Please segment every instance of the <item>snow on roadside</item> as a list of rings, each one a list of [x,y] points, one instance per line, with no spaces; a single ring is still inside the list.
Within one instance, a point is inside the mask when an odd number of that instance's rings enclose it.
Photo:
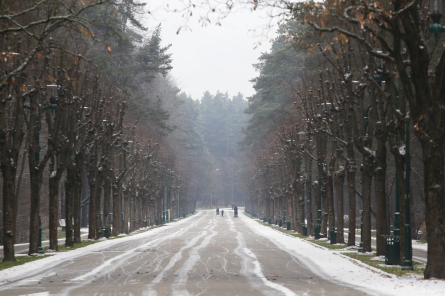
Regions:
[[[341,252],[329,250],[301,239],[294,237],[260,224],[244,215],[240,215],[241,220],[250,228],[258,234],[267,238],[278,247],[283,250],[296,257],[310,269],[322,277],[329,281],[359,289],[368,294],[381,295],[427,296],[432,295],[445,295],[445,281],[439,280],[424,280],[418,277],[399,277],[387,273],[341,254]]]
[[[412,240],[412,248],[415,249],[427,252],[428,248],[428,243],[419,243],[418,241],[414,240]],[[371,237],[372,240],[376,240],[376,237]],[[356,237],[360,237],[360,235],[356,234]]]
[[[57,265],[66,260],[70,260],[90,253],[95,250],[107,248],[121,243],[148,237],[152,236],[166,230],[166,227],[172,227],[183,223],[189,220],[189,218],[199,216],[199,211],[197,215],[191,216],[174,223],[169,223],[162,227],[153,228],[149,231],[136,234],[117,239],[112,239],[101,241],[91,245],[70,251],[66,252],[54,253],[46,258],[30,262],[0,271],[0,287],[11,281],[16,279],[38,271],[42,269],[49,269]],[[82,241],[88,241],[87,239]]]
[[[415,249],[422,250],[426,252],[428,251],[428,243],[421,243],[415,240],[413,240],[412,243],[412,248]]]

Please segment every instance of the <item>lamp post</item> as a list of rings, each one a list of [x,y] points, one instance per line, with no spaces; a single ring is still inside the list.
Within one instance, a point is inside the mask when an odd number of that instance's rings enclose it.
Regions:
[[[361,212],[361,218],[360,233],[361,239],[360,244],[358,250],[358,252],[363,252],[363,209]]]
[[[445,27],[441,24],[439,23],[442,16],[442,4],[443,6],[442,0],[430,0],[430,16],[434,23],[429,25],[429,31],[435,35],[435,41],[437,44],[438,40],[438,34],[442,32],[445,32]]]
[[[42,234],[41,221],[41,217],[39,214],[39,236],[38,249],[38,253],[43,254],[45,253],[42,246]]]
[[[385,235],[386,242],[385,255],[385,263],[388,265],[395,265],[399,264],[400,260],[400,198],[399,183],[398,170],[396,165],[395,180],[395,184],[396,190],[394,221],[394,226],[393,235]],[[384,81],[382,76],[379,72],[383,71],[383,64],[382,59],[376,57],[375,61],[378,71],[376,75],[374,75],[374,79],[381,87],[384,92],[386,87],[386,82]],[[399,93],[397,88],[394,84],[394,89],[396,94],[397,104],[399,100]],[[397,133],[394,134],[396,144],[397,142]],[[433,18],[439,20],[441,15],[438,18],[436,17]],[[409,151],[406,156],[409,158]],[[407,132],[409,132],[408,125],[407,126]],[[377,51],[378,53],[382,53],[382,51]],[[440,6],[442,5],[440,2]]]
[[[314,234],[315,239],[320,239],[321,223],[322,210],[321,207],[322,200],[321,195],[321,172],[319,167],[318,172],[318,198],[319,202],[318,203],[317,220],[315,225]]]
[[[405,166],[406,164],[405,171],[405,228],[404,226],[405,234],[405,254],[402,270],[413,270],[412,261],[412,243],[411,238],[410,215],[410,155],[409,144],[410,134],[409,129],[410,117],[406,115],[405,122],[406,142],[405,147],[406,145]]]

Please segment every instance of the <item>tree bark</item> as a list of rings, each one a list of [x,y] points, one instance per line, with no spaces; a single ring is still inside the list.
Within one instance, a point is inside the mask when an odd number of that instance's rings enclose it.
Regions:
[[[17,228],[17,222],[18,208],[20,195],[21,189],[21,185],[26,161],[27,155],[27,150],[25,150],[22,156],[22,162],[20,171],[19,176],[17,182],[15,193],[14,207],[15,219],[13,219],[14,224],[13,225],[13,231],[15,243],[19,243],[20,237],[16,234]]]
[[[312,167],[312,160],[308,157],[306,157],[306,171],[309,175],[306,176],[306,211],[307,223],[308,235],[314,235],[313,230],[313,217],[312,196],[313,198],[312,189],[311,179],[312,170],[311,165]]]
[[[313,192],[313,202],[314,200],[313,207],[313,212],[315,217],[314,218],[314,222],[312,223],[317,223],[317,221],[316,221],[318,217],[316,216],[318,215],[319,203],[318,193],[319,189],[318,181],[317,181],[312,184]],[[312,230],[315,231],[315,229]]]
[[[58,251],[58,229],[59,207],[59,201],[58,203],[60,178],[62,177],[62,173],[58,172],[52,172],[49,179],[49,240],[50,246],[49,248],[53,250]]]
[[[362,170],[362,185],[363,207],[363,234],[362,232],[363,240],[363,252],[372,252],[371,245],[371,197],[372,175],[372,169],[373,165],[372,160],[368,157],[364,157],[364,162]]]
[[[39,224],[40,208],[40,194],[42,178],[41,173],[34,168],[33,167],[30,171],[31,195],[31,200],[30,207],[31,205],[30,222],[29,250],[28,255],[30,255],[38,253]]]
[[[329,227],[335,227],[335,223],[334,202],[333,181],[333,175],[329,174],[326,179],[326,186],[327,190],[326,191],[326,199],[327,209],[328,215]],[[330,236],[330,232],[328,232],[329,234]]]
[[[356,202],[355,191],[356,183],[355,185],[356,177],[356,168],[352,143],[348,143],[346,147],[348,157],[346,175],[348,183],[348,206],[349,204],[348,213],[348,220],[349,218],[348,225],[349,230],[348,237],[348,246],[355,246],[356,219]],[[351,156],[353,157],[351,160]]]
[[[96,184],[95,183],[96,189],[95,188],[96,194],[96,206],[95,211],[96,209],[95,216],[96,222],[95,239],[99,239],[104,236],[103,235],[103,228],[101,214],[101,203],[102,189],[103,177],[104,173],[100,171],[97,175]]]
[[[16,218],[16,213],[14,212],[15,190],[16,166],[6,165],[3,159],[8,155],[1,153],[2,163],[3,191],[3,241],[4,255],[3,262],[8,261],[16,261],[15,257],[14,248],[14,241],[13,222]]]
[[[374,174],[375,184],[376,212],[376,246],[377,256],[381,256],[385,254],[386,240],[382,235],[388,235],[387,220],[387,215],[386,192],[386,171],[387,167],[386,160],[386,148],[385,141],[381,141],[377,136],[377,148],[376,153]]]
[[[117,236],[122,230],[122,226],[121,211],[122,213],[121,206],[121,198],[120,194],[121,188],[120,189],[120,184],[121,183],[116,180],[113,184],[113,227],[112,234],[113,236]]]
[[[66,230],[65,247],[69,248],[74,246],[73,238],[73,227],[72,223],[73,217],[73,205],[74,193],[76,185],[76,178],[75,173],[72,169],[68,169],[67,180],[66,178],[65,186],[66,190],[65,199],[66,223]]]
[[[424,183],[425,189],[427,239],[428,243],[427,263],[424,275],[426,279],[434,278],[443,279],[445,278],[445,193],[444,170],[444,156],[443,147],[437,146],[437,143],[444,143],[437,141],[422,142],[425,177]]]
[[[82,155],[78,154],[76,156],[76,167],[73,168],[71,172],[73,175],[74,185],[72,197],[73,207],[74,229],[74,243],[76,244],[81,243],[81,234],[80,230],[81,226],[81,208],[82,196],[83,180],[83,176],[85,172],[84,168],[84,164]],[[70,173],[70,171],[67,172]]]
[[[111,184],[109,176],[105,176],[103,185],[104,191],[104,206],[103,210],[104,224],[106,225],[110,225],[110,221],[109,212],[110,207],[111,189]]]
[[[337,207],[337,243],[339,243],[343,244],[344,242],[344,187],[345,173],[343,168],[341,168],[335,173],[334,178],[334,184],[336,193]]]
[[[90,172],[88,177],[89,181],[90,194],[89,199],[89,214],[88,218],[89,226],[89,230],[88,239],[95,239],[96,235],[96,221],[97,223],[96,216],[97,206],[96,189],[97,191],[96,181],[94,177],[90,175],[93,172]]]
[[[10,261],[16,261],[14,249],[15,235],[15,225],[17,217],[17,213],[14,209],[17,198],[16,181],[17,167],[20,149],[24,138],[23,123],[23,107],[15,108],[13,114],[15,119],[12,132],[7,130],[8,125],[6,115],[7,117],[6,106],[7,100],[3,99],[0,103],[0,167],[2,172],[3,184],[3,228],[2,233],[4,249],[3,248],[4,255],[3,262]],[[18,95],[16,100],[16,106],[23,106],[23,96]],[[22,161],[25,162],[25,156]]]

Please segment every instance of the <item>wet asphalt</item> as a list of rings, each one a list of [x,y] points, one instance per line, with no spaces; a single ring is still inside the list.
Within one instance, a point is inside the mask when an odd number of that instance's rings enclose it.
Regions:
[[[280,249],[268,239],[255,232],[246,225],[241,218],[234,218],[232,209],[225,209],[224,218],[212,211],[200,211],[180,223],[174,223],[153,234],[148,231],[132,240],[122,240],[107,248],[97,249],[72,258],[66,258],[52,265],[16,278],[8,283],[0,284],[0,295],[229,295],[346,295],[364,295],[365,293],[348,285],[323,279],[313,272],[298,258]]]

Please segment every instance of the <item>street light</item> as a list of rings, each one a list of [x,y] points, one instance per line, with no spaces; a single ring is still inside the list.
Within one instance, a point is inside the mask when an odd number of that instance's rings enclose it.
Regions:
[[[302,229],[302,234],[303,236],[307,236],[308,235],[307,230],[307,223],[305,223],[305,216],[304,218],[305,212],[305,207],[307,211],[307,207],[305,205],[304,199],[306,196],[306,188],[304,185],[303,198],[303,205],[302,203],[303,209],[303,217],[299,217],[304,221],[301,223]],[[305,136],[306,136],[306,132],[302,131],[301,131],[296,134],[299,136],[297,136],[300,143],[303,141]],[[300,154],[299,161],[299,172],[301,172],[301,167],[303,159],[303,158]],[[309,220],[308,217],[309,217],[308,213],[306,213],[306,219]],[[308,139],[310,140],[310,135],[308,135]],[[311,167],[309,170],[311,171]],[[310,183],[311,185],[311,181],[310,179]]]
[[[409,144],[410,134],[409,129],[410,117],[407,115],[405,119],[406,144],[405,167],[405,226],[404,228],[405,232],[405,254],[402,270],[413,270],[412,261],[412,243],[411,238],[410,215],[410,155]]]
[[[429,31],[435,35],[435,40],[437,44],[438,41],[438,34],[442,32],[445,32],[445,27],[441,24],[439,24],[440,20],[442,16],[442,0],[430,0],[430,16],[434,23],[429,25]]]
[[[399,185],[398,170],[396,165],[395,179],[396,195],[394,219],[394,226],[393,235],[384,235],[386,240],[385,255],[385,265],[395,265],[399,264],[400,254],[400,207],[399,200],[400,196],[399,189]],[[383,91],[386,91],[386,83],[383,79],[382,75],[380,74],[383,70],[383,59],[376,57],[375,60],[377,68],[377,73],[374,77],[374,79],[381,87]],[[394,84],[394,88],[396,93],[397,103],[399,99],[399,94],[396,86]],[[397,142],[397,133],[394,134],[395,142]],[[378,53],[382,53],[381,51],[377,51]],[[361,232],[361,238],[363,235]]]
[[[318,205],[317,218],[314,231],[314,238],[316,239],[320,239],[321,223],[322,210],[321,207],[322,200],[321,193],[321,170],[319,166],[318,171],[318,201],[319,199]]]

